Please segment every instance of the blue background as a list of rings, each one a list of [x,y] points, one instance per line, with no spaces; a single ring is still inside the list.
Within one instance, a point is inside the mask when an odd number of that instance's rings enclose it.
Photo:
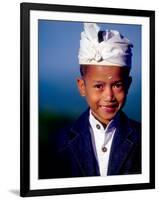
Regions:
[[[77,22],[67,22],[47,20],[39,20],[38,29],[38,35],[39,67],[39,109],[40,113],[46,113],[52,114],[56,116],[66,116],[71,119],[76,119],[87,107],[87,105],[84,98],[81,97],[78,92],[76,82],[76,78],[80,75],[79,70],[78,58],[79,44],[81,31],[83,31],[83,23]],[[110,24],[107,23],[103,24],[99,23],[99,25],[103,30],[110,29],[118,30],[121,34],[128,38],[134,45],[133,52],[132,67],[131,74],[133,81],[127,98],[127,102],[123,110],[124,110],[129,117],[139,121],[141,121],[141,26],[139,25]]]

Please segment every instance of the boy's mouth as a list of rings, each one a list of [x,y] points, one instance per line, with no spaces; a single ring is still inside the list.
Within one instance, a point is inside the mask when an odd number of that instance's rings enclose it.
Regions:
[[[109,108],[117,107],[118,105],[119,104],[116,103],[112,104],[100,105],[100,107]]]
[[[109,105],[100,105],[100,108],[105,112],[106,112],[110,113],[115,112],[116,108],[117,108],[117,104],[113,104]]]

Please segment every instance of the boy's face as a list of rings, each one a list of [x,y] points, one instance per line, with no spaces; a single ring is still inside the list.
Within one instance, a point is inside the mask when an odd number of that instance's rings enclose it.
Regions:
[[[78,86],[81,96],[85,96],[88,104],[90,107],[93,115],[101,122],[105,124],[108,124],[113,118],[116,114],[123,106],[124,105],[129,86],[130,86],[131,82],[131,77],[128,76],[127,70],[122,67],[106,66],[99,66],[94,65],[90,66],[86,66],[86,72],[83,77],[78,79],[77,82]]]

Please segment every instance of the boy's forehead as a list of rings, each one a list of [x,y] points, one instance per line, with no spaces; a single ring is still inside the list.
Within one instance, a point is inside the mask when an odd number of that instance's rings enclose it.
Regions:
[[[99,66],[86,66],[86,71],[84,77],[83,77],[85,80],[86,81],[94,83],[101,82],[109,83],[111,84],[118,81],[125,81],[129,77],[129,73],[128,70],[123,67],[101,66],[97,65]],[[127,74],[126,72],[127,70]]]
[[[101,65],[95,66],[97,65],[92,65],[90,66],[86,66],[86,75],[88,75],[88,77],[104,77],[108,79],[109,80],[113,78],[114,77],[120,77],[122,78],[125,74],[126,71],[127,73],[127,69],[123,68],[125,67],[115,66],[101,66],[103,65],[99,66]]]

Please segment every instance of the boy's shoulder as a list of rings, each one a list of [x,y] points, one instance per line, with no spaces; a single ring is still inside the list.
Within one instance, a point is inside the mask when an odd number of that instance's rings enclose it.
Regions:
[[[121,124],[122,130],[123,130],[128,133],[132,133],[127,135],[129,136],[128,137],[133,141],[135,142],[139,141],[137,142],[141,141],[141,123],[135,120],[130,118],[123,112],[121,112]]]
[[[141,130],[141,123],[132,119],[129,118],[129,122],[131,126],[132,127],[134,128],[132,129]]]
[[[68,143],[68,142],[72,140],[79,135],[84,135],[85,132],[88,131],[89,127],[89,109],[88,109],[80,115],[75,121],[65,126],[60,129],[55,133],[51,133],[51,141],[52,143],[55,142],[54,146],[55,148],[60,145],[60,146],[65,147]]]
[[[133,119],[128,117],[122,110],[120,113],[121,124],[122,123],[127,123],[131,126],[135,128],[136,127],[137,128],[141,128],[141,123]]]

